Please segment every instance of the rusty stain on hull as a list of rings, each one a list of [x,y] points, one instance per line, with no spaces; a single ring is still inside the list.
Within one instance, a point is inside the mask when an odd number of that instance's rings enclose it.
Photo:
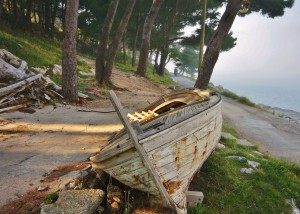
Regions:
[[[201,103],[196,103],[173,110],[169,113],[162,113],[157,117],[152,119],[141,125],[142,129],[146,132],[138,136],[140,145],[142,145],[150,161],[159,177],[162,186],[172,199],[178,208],[185,208],[185,195],[190,182],[194,175],[200,168],[209,155],[215,147],[220,137],[222,124],[221,105],[220,107],[221,98],[217,96],[211,96],[205,105]],[[111,144],[100,152],[95,159],[99,166],[103,166],[106,171],[120,181],[131,187],[144,191],[157,196],[161,195],[158,189],[159,185],[155,184],[151,176],[149,176],[152,171],[147,170],[143,163],[143,160],[137,157],[133,144],[126,133],[112,139]],[[156,130],[158,125],[160,130]],[[127,161],[125,164],[122,160]]]
[[[169,181],[167,182],[166,182],[163,184],[169,194],[171,195],[175,193],[178,188],[179,190],[180,184],[181,186],[182,181]]]

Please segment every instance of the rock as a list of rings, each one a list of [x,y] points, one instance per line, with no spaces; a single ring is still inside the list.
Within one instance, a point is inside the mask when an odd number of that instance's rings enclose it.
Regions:
[[[35,72],[41,73],[41,74],[45,75],[48,70],[46,67],[31,67],[31,69]]]
[[[48,188],[48,186],[39,186],[37,190],[40,191],[46,191]]]
[[[251,168],[242,168],[241,167],[240,172],[246,174],[251,174],[255,173],[255,170]]]
[[[62,191],[59,196],[58,200],[53,204],[42,205],[41,210],[41,214],[75,214],[73,213],[80,214],[88,214],[93,213],[102,202],[103,199],[105,195],[104,191],[99,189],[95,190],[90,189],[86,189],[84,190],[72,190]]]
[[[79,74],[83,76],[94,76],[94,74],[92,73],[88,73],[83,71],[79,71]]]
[[[222,132],[221,136],[227,139],[234,140],[238,139],[229,133],[223,132]]]
[[[246,158],[242,156],[228,156],[225,158],[231,159],[242,160],[246,160]]]
[[[218,85],[217,87],[216,85],[217,90],[221,92],[224,92],[225,89],[224,88],[222,85]]]
[[[204,194],[202,192],[198,191],[187,191],[186,195],[187,199],[186,198],[187,202],[187,206],[189,207],[192,206],[196,206],[198,204],[202,204],[204,198]]]
[[[248,165],[254,168],[258,168],[260,165],[260,163],[253,161],[247,160]]]
[[[121,189],[117,186],[110,185],[108,188],[107,197],[107,208],[110,213],[119,213],[120,210],[123,205],[124,201],[124,197]]]
[[[253,146],[254,146],[254,145],[245,139],[237,139],[236,142],[237,144],[250,147]]]
[[[88,174],[88,172],[84,170],[79,170],[77,171],[73,171],[65,175],[60,177],[56,183],[57,184],[52,185],[51,187],[52,191],[56,191],[68,189],[74,189],[79,183],[83,181],[83,178],[87,176]]]
[[[260,152],[256,151],[252,152],[256,154],[257,155],[262,156],[265,155]]]
[[[54,75],[58,75],[61,76],[62,74],[62,69],[61,65],[54,64],[53,66],[54,66],[52,70],[52,71]]]
[[[216,147],[218,149],[222,149],[226,148],[226,146],[220,143],[218,143]]]
[[[296,206],[295,199],[289,199],[291,200],[286,200],[288,201],[286,202],[292,206],[292,210],[291,214],[300,214],[300,209]]]

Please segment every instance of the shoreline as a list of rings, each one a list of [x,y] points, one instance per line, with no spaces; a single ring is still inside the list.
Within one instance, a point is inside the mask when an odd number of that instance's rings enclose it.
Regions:
[[[298,126],[300,126],[300,112],[295,111],[290,109],[286,109],[278,107],[271,106],[264,104],[260,103],[256,103],[251,100],[247,97],[246,98],[251,102],[255,104],[260,108],[276,116],[280,117],[280,118],[295,124]],[[212,84],[214,88],[222,94],[222,92],[227,91],[236,95],[239,97],[241,97],[241,96],[230,90],[225,88],[221,85],[215,86]],[[227,98],[231,98],[232,100],[232,96]],[[228,96],[224,95],[222,95],[226,97]]]
[[[300,113],[296,111],[288,109],[278,108],[280,107],[274,107],[263,104],[258,104],[258,106],[272,114],[286,120],[290,122],[292,122],[300,126]]]

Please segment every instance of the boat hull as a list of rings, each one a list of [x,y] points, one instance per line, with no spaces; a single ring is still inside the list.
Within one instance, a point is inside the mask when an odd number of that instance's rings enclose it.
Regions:
[[[178,208],[185,209],[186,203],[186,193],[190,183],[196,172],[200,169],[204,162],[215,148],[220,138],[222,125],[221,106],[221,100],[219,97],[219,101],[197,113],[193,113],[192,109],[197,109],[197,106],[191,106],[189,110],[184,109],[180,110],[186,115],[174,114],[172,123],[171,119],[167,119],[169,123],[164,130],[158,131],[150,135],[141,135],[139,143],[142,145],[147,155],[166,190]],[[112,142],[103,154],[100,154],[91,158],[94,163],[94,167],[101,168],[116,179],[133,188],[161,197],[158,189],[151,177],[141,158],[135,149],[133,143],[126,133],[124,135]],[[176,116],[181,115],[182,120],[177,123],[173,123],[177,120]],[[203,104],[199,104],[199,108]]]

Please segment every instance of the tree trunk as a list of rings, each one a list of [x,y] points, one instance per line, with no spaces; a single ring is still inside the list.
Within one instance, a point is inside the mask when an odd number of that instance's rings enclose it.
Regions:
[[[96,79],[99,83],[103,83],[104,73],[105,60],[107,45],[110,33],[114,19],[117,9],[119,1],[120,0],[111,0],[108,10],[103,27],[102,32],[100,43],[98,50],[96,61],[96,65],[95,74]]]
[[[216,30],[213,34],[207,46],[207,47],[203,60],[203,62],[200,69],[198,73],[198,77],[194,88],[207,89],[208,85],[210,79],[215,65],[218,59],[220,51],[222,44],[232,25],[238,12],[239,12],[243,0],[230,0],[223,15],[222,16],[218,26]]]
[[[48,35],[50,31],[51,14],[51,1],[47,0],[49,1],[45,1],[45,27],[44,25],[45,31]]]
[[[58,0],[54,0],[54,4],[53,9],[51,20],[51,36],[53,39],[54,35],[55,25],[55,21],[57,13],[58,7],[58,2],[59,4]]]
[[[76,36],[77,30],[78,14],[79,0],[67,0],[67,4],[66,15],[65,19],[66,21],[64,32],[63,46],[62,63],[62,93],[65,99],[69,102],[74,103],[78,101],[77,76],[77,72],[76,67],[77,67],[76,52]]]
[[[1,18],[3,5],[4,0],[0,0],[0,20],[1,22]]]
[[[154,61],[153,71],[153,75],[154,73],[158,73],[158,61],[159,53],[160,53],[159,49],[157,49]]]
[[[31,14],[33,3],[33,1],[31,0],[27,0],[26,3],[26,21],[25,21],[27,25],[31,25]]]
[[[123,58],[123,64],[124,64],[128,63],[126,61],[126,36],[124,33],[122,41],[123,45],[122,44]]]
[[[158,73],[161,77],[162,76],[164,75],[164,71],[165,67],[168,54],[168,46],[167,44],[164,48],[163,46],[163,49],[161,53],[160,63],[159,66]]]
[[[113,41],[109,48],[108,58],[107,61],[104,72],[103,81],[106,85],[110,85],[111,79],[112,70],[114,61],[116,56],[119,45],[122,38],[127,27],[127,25],[134,7],[136,0],[130,0],[128,3],[126,10],[122,18],[117,31],[116,33]],[[123,42],[123,46],[125,46],[125,42]]]
[[[140,50],[140,55],[139,62],[137,70],[137,74],[144,77],[146,73],[148,56],[149,51],[150,47],[150,42],[152,26],[153,26],[155,19],[162,4],[164,0],[154,0],[152,4],[151,8],[145,20],[142,37],[142,42]]]
[[[136,61],[136,49],[138,37],[140,29],[140,18],[141,20],[139,13],[136,21],[136,30],[133,44],[132,59],[132,65],[134,68]]]
[[[206,10],[207,0],[203,0],[203,4],[202,19],[201,33],[200,46],[199,58],[198,73],[199,73],[203,60],[204,50],[205,33],[206,16]]]

